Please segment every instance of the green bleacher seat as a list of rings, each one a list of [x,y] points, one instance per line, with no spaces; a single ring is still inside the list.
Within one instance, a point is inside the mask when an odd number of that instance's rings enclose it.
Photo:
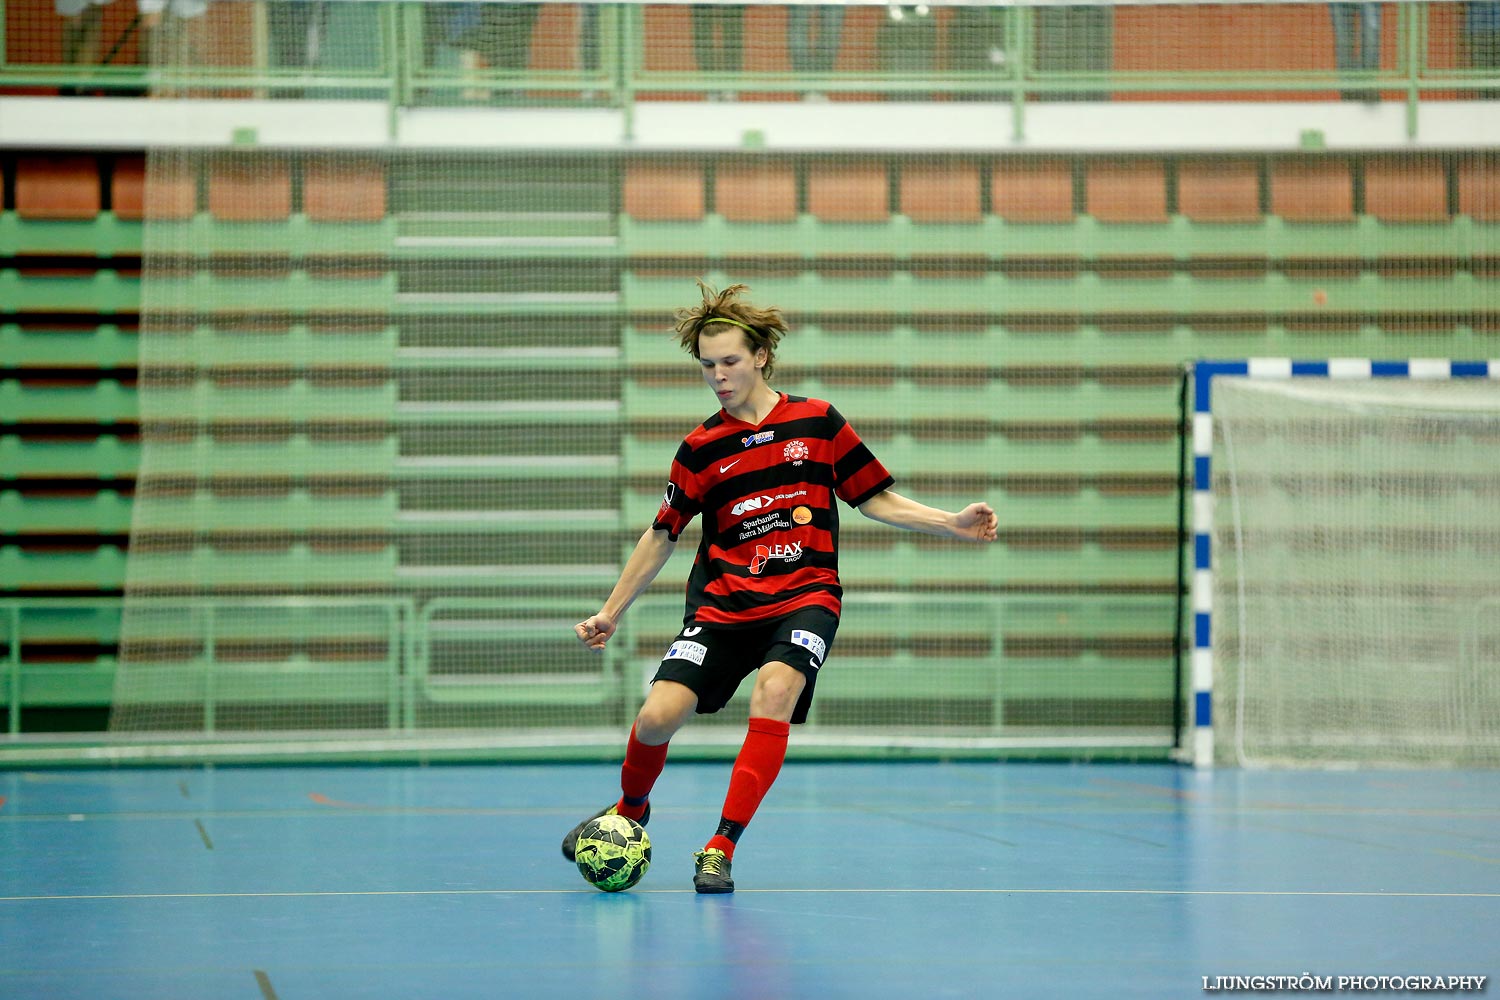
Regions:
[[[0,440],[0,483],[20,478],[58,478],[116,480],[133,480],[140,462],[139,438],[105,434],[81,440],[31,439],[16,433],[2,433]]]
[[[82,536],[97,534],[124,534],[130,530],[131,498],[114,490],[105,489],[85,495],[67,494],[28,493],[13,489],[0,489],[0,536],[33,533],[76,534]]]
[[[211,378],[201,378],[188,388],[162,388],[156,391],[152,417],[161,420],[198,420],[202,414],[212,414],[215,421],[228,421],[301,424],[310,422],[349,423],[385,423],[395,410],[398,399],[398,387],[394,381],[374,381],[370,385],[302,377],[285,380],[268,379],[269,384],[249,380],[236,384],[219,384]]]
[[[35,385],[9,379],[0,380],[0,424],[39,422],[116,424],[134,420],[137,413],[134,387],[111,377],[92,382],[67,385]]]
[[[103,317],[133,312],[138,306],[140,295],[140,277],[127,277],[110,270],[103,270],[84,276],[39,276],[11,267],[0,269],[0,313],[96,313]]]
[[[253,542],[221,547],[199,544],[182,553],[174,549],[139,546],[133,554],[133,577],[144,592],[158,592],[188,586],[215,592],[295,592],[311,589],[329,589],[339,592],[378,592],[390,590],[397,576],[397,554],[393,546],[314,544],[304,541],[280,542],[268,538],[263,549]]]
[[[395,307],[397,282],[394,274],[381,272],[369,276],[361,270],[352,278],[322,277],[311,267],[301,267],[273,278],[221,277],[203,270],[187,278],[158,278],[153,285],[153,301],[163,313],[198,314],[209,304],[216,315],[253,315],[270,311],[295,316],[322,313],[348,314],[357,323],[388,316]]]
[[[62,220],[28,218],[15,211],[2,211],[0,215],[0,257],[31,255],[89,254],[100,258],[100,264],[104,265],[118,258],[139,258],[142,246],[142,229],[139,220],[123,218],[114,212],[101,211],[84,218]]]
[[[264,487],[246,495],[219,496],[206,489],[178,497],[159,496],[143,507],[143,515],[135,520],[135,531],[174,531],[188,524],[198,531],[239,532],[249,537],[287,532],[336,532],[340,535],[366,534],[373,539],[386,539],[399,512],[395,491],[360,492],[349,497],[330,490],[315,491],[302,488],[287,489],[283,492]]]
[[[0,590],[23,593],[30,591],[51,591],[74,592],[86,596],[102,591],[118,591],[123,587],[125,575],[125,554],[121,546],[105,545],[82,551],[33,551],[14,544],[0,544]]]
[[[333,425],[367,422],[384,424],[395,411],[398,390],[394,382],[377,382],[368,387],[357,384],[325,384],[315,379],[297,378],[269,385],[244,384],[226,387],[204,378],[189,388],[157,390],[151,417],[158,420],[197,420],[201,414],[212,413],[216,421],[257,421],[271,424],[326,421]],[[139,415],[135,387],[110,378],[95,382],[63,386],[40,386],[0,379],[0,423],[92,421],[103,424],[133,421]]]
[[[1030,587],[1059,587],[1075,590],[1084,585],[1123,584],[1164,585],[1175,579],[1178,552],[1169,537],[1161,548],[1136,551],[1107,548],[1092,540],[1065,547],[1033,542],[1018,545],[1001,543],[985,548],[952,548],[937,552],[921,549],[917,544],[899,540],[866,549],[846,535],[844,552],[840,556],[840,574],[849,588],[929,588],[1024,589]]]
[[[381,481],[393,473],[397,460],[397,439],[392,435],[349,438],[333,434],[316,434],[305,431],[285,434],[265,434],[247,439],[200,437],[186,444],[160,440],[151,445],[149,474],[168,478],[194,476],[206,479],[243,479],[273,476],[294,480],[308,478],[328,480]]]
[[[138,359],[138,335],[135,328],[106,323],[84,327],[35,324],[0,323],[0,355],[8,369],[47,368],[115,369],[135,367]]]
[[[152,220],[153,233],[160,246],[183,247],[183,252],[204,260],[214,260],[231,267],[237,259],[246,262],[279,259],[296,262],[353,258],[375,263],[388,259],[397,243],[398,222],[390,216],[375,222],[331,218],[331,207],[318,216],[295,212],[277,220],[248,220],[228,221],[207,212],[196,212],[176,220]]]

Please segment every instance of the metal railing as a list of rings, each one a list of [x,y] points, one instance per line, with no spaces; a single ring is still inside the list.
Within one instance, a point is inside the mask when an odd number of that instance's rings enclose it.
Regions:
[[[1440,92],[1463,90],[1500,91],[1500,70],[1451,68],[1433,64],[1430,2],[1384,3],[1396,53],[1391,65],[1372,70],[1200,69],[1057,69],[1037,34],[1038,7],[1014,6],[1003,8],[994,63],[979,71],[935,65],[918,71],[883,69],[815,74],[755,71],[730,73],[648,68],[647,8],[621,4],[599,4],[596,31],[597,66],[590,69],[474,69],[433,58],[448,40],[435,38],[429,4],[367,0],[367,36],[360,46],[361,66],[335,68],[276,67],[267,55],[264,5],[255,0],[245,33],[231,48],[247,55],[243,65],[70,65],[29,61],[17,56],[22,40],[0,36],[0,87],[42,93],[63,86],[101,93],[188,93],[198,97],[344,96],[388,102],[393,123],[397,109],[461,103],[506,106],[581,106],[618,108],[630,122],[638,98],[667,93],[857,94],[908,99],[966,97],[1009,104],[1017,136],[1023,134],[1025,107],[1036,101],[1159,93],[1207,95],[1253,93],[1287,97],[1330,91],[1354,95],[1401,94],[1407,109],[1408,134],[1415,134],[1418,106]]]
[[[27,695],[43,675],[71,667],[48,661],[27,666],[24,650],[64,635],[71,644],[92,627],[104,648],[127,630],[121,614],[140,614],[133,632],[142,650],[114,690],[126,708],[201,710],[202,727],[194,727],[195,739],[285,740],[289,731],[217,725],[219,707],[282,706],[291,714],[303,705],[365,701],[383,706],[384,725],[360,733],[399,741],[424,736],[423,712],[447,704],[508,706],[520,728],[528,706],[607,705],[618,709],[617,724],[626,724],[656,663],[657,650],[640,648],[637,635],[670,636],[680,619],[681,595],[663,593],[643,596],[603,655],[596,659],[578,651],[570,628],[582,606],[573,598],[440,597],[423,603],[396,597],[135,598],[0,598],[0,689],[11,738],[23,733],[23,712],[52,700]],[[968,679],[969,697],[989,698],[998,721],[1012,684],[999,651],[1006,636],[1065,621],[1076,608],[1071,600],[1036,596],[864,592],[846,596],[847,627],[852,636],[907,640],[946,634],[954,620],[994,642],[992,654],[970,664],[981,672]],[[322,629],[339,626],[339,614],[359,614],[366,633],[379,637],[379,650],[350,675],[343,659],[310,665],[247,656],[242,648],[221,656],[220,646],[264,638],[303,636],[312,613]],[[898,697],[905,686],[931,694],[933,681],[911,667],[910,656],[893,652],[846,661],[845,668],[880,682],[881,697]],[[445,642],[482,643],[497,662],[436,673],[433,665],[446,658],[434,648]],[[1110,599],[1116,615],[1127,609],[1150,629],[1159,599]],[[161,739],[162,734],[128,729],[111,737],[117,741]],[[1163,663],[1155,690],[1176,690],[1169,664]],[[501,651],[507,642],[521,642],[522,654],[507,661]],[[1164,729],[1151,739],[1165,747],[1175,736]],[[532,664],[538,644],[555,651]],[[114,680],[115,662],[94,670]],[[297,728],[294,738],[305,743],[316,735]],[[168,658],[151,656],[153,641]],[[140,676],[141,671],[164,671],[165,676]],[[324,738],[340,738],[342,730],[329,730]],[[94,615],[92,624],[80,624],[81,615]]]
[[[339,611],[374,611],[381,617],[384,646],[379,668],[389,730],[408,728],[409,685],[416,653],[415,607],[412,599],[389,597],[284,597],[132,598],[127,607],[136,614],[160,613],[170,617],[170,629],[163,625],[163,642],[177,647],[173,667],[173,683],[189,678],[202,712],[204,734],[217,732],[216,716],[220,702],[245,698],[222,690],[224,680],[232,672],[246,673],[245,666],[217,655],[226,620],[252,612],[271,615],[315,612],[334,615]],[[6,650],[0,684],[8,714],[8,733],[13,737],[22,731],[22,714],[28,704],[27,685],[37,677],[25,669],[25,649],[59,630],[59,620],[90,612],[108,618],[114,628],[123,629],[119,619],[128,605],[119,597],[72,597],[64,598],[0,598],[0,645]],[[253,679],[287,677],[285,670],[259,663],[248,668]],[[79,635],[78,625],[61,623],[69,640]],[[342,692],[335,686],[327,693],[336,699]],[[57,670],[57,664],[49,664],[39,670]]]

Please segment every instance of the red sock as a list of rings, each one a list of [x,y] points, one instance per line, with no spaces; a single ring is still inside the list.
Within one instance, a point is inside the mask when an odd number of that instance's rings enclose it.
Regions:
[[[789,723],[765,718],[750,718],[747,736],[734,766],[722,814],[723,825],[732,825],[735,837],[748,824],[777,777],[785,759],[790,729]],[[710,839],[704,849],[720,849],[732,860],[736,842],[721,833]]]
[[[621,772],[622,797],[618,804],[619,814],[638,821],[644,814],[648,796],[665,765],[669,744],[650,746],[640,742],[633,725],[628,741],[625,758]]]

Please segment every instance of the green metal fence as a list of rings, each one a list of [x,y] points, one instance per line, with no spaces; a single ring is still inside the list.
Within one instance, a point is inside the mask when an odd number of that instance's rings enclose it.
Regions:
[[[10,741],[0,741],[0,761],[70,763],[98,761],[314,759],[353,755],[365,758],[563,756],[612,752],[680,619],[681,597],[663,594],[642,598],[604,655],[588,658],[589,670],[567,674],[540,664],[529,672],[443,675],[441,645],[457,641],[502,645],[514,641],[574,647],[571,628],[578,602],[531,598],[497,599],[443,598],[421,605],[402,597],[304,597],[144,600],[129,613],[160,616],[168,657],[158,664],[140,662],[117,684],[113,646],[120,633],[120,598],[0,599],[0,705],[8,710]],[[1060,665],[1048,644],[1085,624],[1114,634],[1114,644],[1155,641],[1153,621],[1171,598],[1129,595],[1085,604],[1068,597],[1010,597],[864,593],[846,598],[845,638],[819,686],[818,724],[807,749],[814,754],[886,755],[995,753],[1164,757],[1173,745],[1172,710],[1181,681],[1152,661],[1084,653]],[[847,700],[909,699],[916,685],[928,699],[972,703],[998,721],[1007,701],[1021,706],[1060,697],[1141,704],[1151,718],[1136,725],[1081,731],[1071,743],[1034,732],[1023,723],[970,729],[957,737],[894,729],[875,747],[863,738],[840,735],[840,715]],[[23,715],[32,707],[95,701],[113,684],[122,697],[170,705],[188,702],[209,713],[208,725],[189,736],[161,730],[24,737]],[[424,730],[423,710],[441,702],[544,708],[608,704],[612,723],[587,730],[549,732],[518,727],[463,733]],[[375,652],[358,662],[297,656],[251,657],[243,653],[246,626],[255,625],[262,641],[303,634],[295,618],[315,614],[330,629],[346,628],[353,612],[363,614]],[[274,703],[352,701],[371,702],[383,723],[359,730],[275,732],[216,720]],[[111,651],[91,661],[25,663],[23,649],[87,640]],[[727,751],[707,725],[681,741],[690,755],[711,757]],[[932,629],[940,627],[948,641],[942,649],[931,648]]]

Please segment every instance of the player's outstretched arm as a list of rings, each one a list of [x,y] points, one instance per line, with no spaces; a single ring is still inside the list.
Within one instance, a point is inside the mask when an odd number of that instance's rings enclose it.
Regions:
[[[971,503],[959,512],[948,512],[919,503],[890,490],[885,490],[868,500],[858,508],[862,514],[880,522],[900,528],[972,542],[994,542],[997,537],[998,518],[992,507],[984,502]]]
[[[675,548],[675,543],[665,530],[648,528],[641,537],[628,560],[616,585],[602,608],[595,614],[574,626],[575,634],[590,651],[601,652],[624,613],[647,588],[667,562]]]

